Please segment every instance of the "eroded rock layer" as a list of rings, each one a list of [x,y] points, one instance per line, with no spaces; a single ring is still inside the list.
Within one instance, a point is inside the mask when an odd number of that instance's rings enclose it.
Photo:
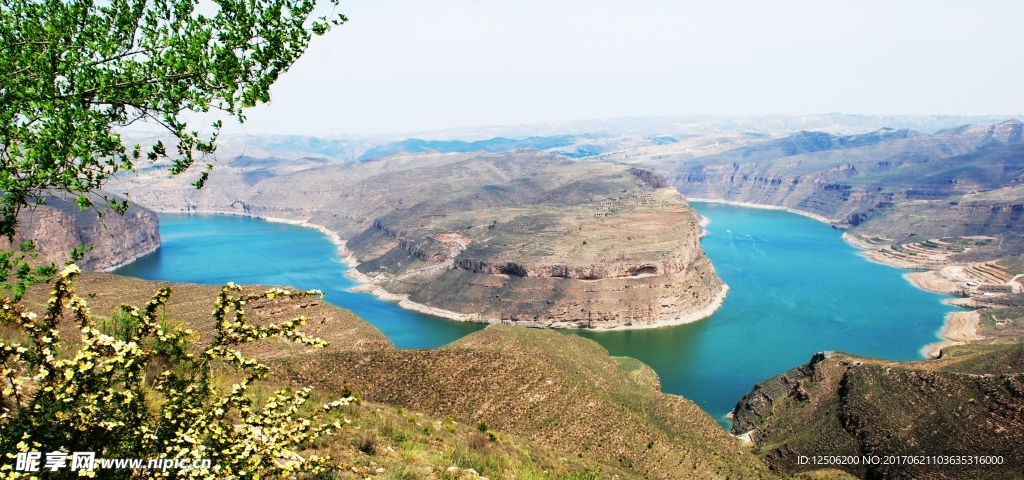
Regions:
[[[93,247],[78,264],[84,271],[108,271],[128,263],[160,247],[159,219],[153,211],[132,204],[125,215],[119,215],[103,204],[103,199],[96,197],[94,208],[82,211],[73,203],[53,198],[48,199],[47,204],[25,209],[19,215],[18,231],[13,243],[15,247],[25,240],[33,240],[41,261],[63,265],[72,249],[90,243]],[[0,249],[10,249],[12,244],[5,238],[0,238]]]
[[[985,236],[1000,237],[998,248],[957,256],[959,261],[987,260],[1024,252],[1024,194],[1020,187],[1024,179],[1024,122],[1012,120],[993,125],[957,127],[930,134],[907,130],[884,129],[860,135],[834,135],[822,132],[802,132],[783,138],[697,158],[659,157],[644,162],[667,175],[671,184],[690,198],[705,198],[783,207],[811,214],[869,240],[877,236],[879,245],[918,243],[932,238]]]

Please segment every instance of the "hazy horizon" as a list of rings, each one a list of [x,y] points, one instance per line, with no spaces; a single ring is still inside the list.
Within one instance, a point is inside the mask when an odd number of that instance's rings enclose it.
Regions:
[[[272,104],[251,109],[244,129],[230,125],[226,131],[256,134],[365,135],[499,125],[516,125],[629,117],[658,117],[697,114],[739,116],[763,114],[810,115],[831,112],[875,115],[1018,115],[1024,112],[1024,93],[1013,85],[1024,73],[1017,46],[1024,43],[1024,32],[1016,26],[1024,14],[1024,3],[1007,1],[952,2],[854,2],[650,1],[476,2],[445,0],[428,4],[398,0],[386,2],[343,2],[339,8],[351,21],[312,42],[308,53],[272,87]]]
[[[224,139],[241,138],[305,137],[310,138],[378,141],[393,141],[409,139],[477,141],[501,137],[518,139],[559,135],[624,134],[672,135],[700,129],[730,131],[770,131],[774,134],[794,133],[799,130],[826,131],[837,134],[854,134],[870,132],[880,128],[911,129],[930,134],[943,129],[969,124],[986,125],[1014,119],[1024,122],[1024,115],[879,115],[833,112],[805,115],[760,114],[745,116],[698,114],[659,116],[631,116],[510,124],[467,125],[410,131],[396,131],[365,133],[341,132],[299,132],[283,131],[253,132],[246,123],[245,130],[230,126],[225,130]],[[129,139],[169,138],[165,129],[140,122],[119,130]],[[778,124],[770,128],[765,126],[773,122]],[[803,123],[811,118],[817,122]],[[840,128],[845,124],[847,129]]]

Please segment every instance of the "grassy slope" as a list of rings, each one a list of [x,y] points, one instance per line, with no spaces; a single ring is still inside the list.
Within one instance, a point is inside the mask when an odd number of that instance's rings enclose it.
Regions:
[[[468,467],[493,478],[586,478],[583,473],[600,471],[602,477],[637,478],[771,478],[776,476],[694,404],[682,398],[657,392],[658,377],[650,368],[633,358],[613,357],[593,341],[555,331],[493,326],[438,350],[396,351],[382,334],[351,313],[316,300],[299,299],[252,307],[254,321],[279,321],[302,313],[312,319],[305,331],[332,341],[325,351],[303,351],[285,343],[262,342],[245,352],[270,363],[273,373],[267,389],[283,382],[313,386],[325,400],[338,394],[346,382],[369,403],[344,410],[341,415],[352,420],[350,427],[316,447],[344,461],[347,469],[342,478],[466,478]],[[103,274],[87,274],[75,284],[100,322],[121,303],[143,304],[163,282],[151,282]],[[206,338],[213,331],[209,313],[218,287],[176,284],[167,312],[169,320],[180,321]],[[44,286],[31,291],[26,303],[41,306],[47,292]],[[493,442],[474,428],[481,421],[497,436]],[[364,452],[367,443],[373,443],[372,453]],[[446,471],[453,464],[459,471]]]
[[[591,460],[579,459],[511,434],[489,430],[482,432],[477,425],[461,423],[450,418],[438,417],[381,404],[365,402],[343,408],[325,419],[330,422],[347,420],[346,428],[316,444],[308,453],[327,454],[345,467],[333,473],[332,478],[357,479],[371,478],[388,479],[471,479],[480,476],[496,479],[579,479],[604,478],[616,475],[623,479],[635,477],[630,472],[601,465]]]
[[[280,362],[275,365],[299,385],[322,377],[325,370],[336,374],[325,381],[338,386],[345,380],[370,400],[489,425],[585,459],[593,459],[654,478],[755,478],[771,475],[734,439],[722,431],[708,415],[687,399],[655,392],[650,374],[630,361],[615,360],[593,341],[552,331],[493,325],[439,350],[324,353],[314,362]]]
[[[169,320],[183,322],[201,336],[195,342],[201,345],[211,340],[214,330],[211,315],[212,307],[221,287],[214,286],[148,281],[102,273],[89,273],[75,281],[76,292],[88,302],[95,320],[101,321],[115,313],[121,304],[143,306],[158,289],[169,285],[172,289],[172,295],[166,309]],[[320,299],[308,298],[252,305],[249,312],[252,322],[279,322],[303,315],[307,317],[309,323],[302,330],[330,342],[329,350],[377,350],[394,348],[385,335],[350,311],[335,307]],[[280,357],[300,353],[305,350],[290,342],[273,340],[243,347],[244,353],[262,358]],[[30,290],[24,301],[41,312],[50,293],[46,286],[40,285]],[[65,333],[63,338],[74,338],[74,334]],[[263,288],[254,286],[246,289],[255,291]]]
[[[573,457],[514,435],[498,434],[491,440],[473,424],[464,424],[443,416],[431,416],[375,403],[364,402],[331,412],[325,420],[330,423],[337,419],[347,427],[323,439],[305,453],[329,454],[345,468],[331,473],[330,478],[435,479],[477,478],[477,474],[494,478],[544,479],[587,479],[608,473],[633,478],[628,471]],[[147,281],[113,275],[94,273],[84,275],[75,282],[76,292],[88,302],[95,322],[102,324],[124,303],[142,306],[159,287],[170,286],[174,291],[165,311],[167,320],[181,323],[200,334],[195,344],[202,345],[211,338],[213,327],[210,311],[220,287]],[[303,331],[330,341],[330,346],[320,352],[356,352],[393,350],[391,343],[383,334],[352,313],[315,299],[280,300],[251,304],[250,320],[258,323],[277,322],[303,315],[310,319]],[[292,343],[273,339],[246,345],[242,350],[246,355],[263,360],[286,358],[295,363],[309,362],[312,351],[297,347]],[[307,409],[339,397],[341,389],[322,382],[310,381],[316,392]],[[272,373],[269,379],[256,385],[252,392],[257,402],[267,401],[276,389],[287,385]],[[41,284],[31,289],[24,302],[33,310],[42,311],[48,295],[48,287]],[[61,322],[62,337],[70,345],[74,344],[76,327],[68,322]],[[15,329],[0,325],[0,337],[26,341]],[[226,373],[219,381],[226,385],[236,380]],[[257,290],[262,287],[247,287],[246,290]]]
[[[735,431],[757,428],[753,435],[757,446],[755,452],[777,471],[793,472],[808,468],[797,464],[797,455],[1003,455],[1003,466],[951,465],[842,466],[854,475],[871,478],[1016,478],[1024,467],[1024,460],[1018,453],[1024,445],[1024,377],[1024,346],[1018,344],[951,346],[941,360],[907,363],[890,362],[838,354],[816,358],[810,363],[757,385],[737,406]]]

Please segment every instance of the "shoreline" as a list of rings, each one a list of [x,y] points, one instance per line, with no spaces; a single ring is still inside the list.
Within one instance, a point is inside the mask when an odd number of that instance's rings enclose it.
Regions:
[[[946,319],[940,331],[942,340],[922,347],[921,353],[927,357],[934,359],[941,358],[942,350],[947,347],[966,344],[970,342],[985,339],[976,332],[980,325],[981,317],[979,311],[973,310],[969,312],[952,312],[946,315]]]
[[[785,211],[813,219],[826,224],[832,225],[832,221],[823,216],[787,207],[746,202],[718,199],[714,199],[691,197],[684,197],[687,202],[712,203],[732,205],[758,209],[773,210],[778,210]]]
[[[957,295],[951,291],[956,285],[941,277],[938,270],[917,270],[903,274],[904,279],[917,288],[930,292],[947,295]]]
[[[946,315],[942,326],[936,334],[940,341],[924,345],[920,351],[923,357],[932,359],[939,358],[943,349],[950,346],[960,345],[973,341],[984,339],[977,331],[980,324],[980,313],[975,309],[968,312],[951,312]],[[944,290],[937,279],[927,278],[936,274],[938,270],[907,263],[882,260],[880,255],[870,254],[876,250],[874,246],[858,239],[844,231],[841,238],[847,243],[860,250],[859,255],[870,262],[909,271],[903,274],[903,278],[914,287],[927,292],[945,295],[953,295],[953,293]],[[831,224],[827,218],[817,215],[785,207],[717,199],[688,198],[687,201],[725,204],[751,208],[786,211]],[[950,304],[946,298],[943,303]]]
[[[723,304],[729,289],[728,285],[723,283],[720,290],[712,301],[702,309],[672,318],[662,319],[647,323],[626,325],[622,324],[608,327],[581,328],[577,326],[578,322],[556,322],[546,323],[537,321],[525,322],[504,321],[496,317],[486,317],[479,314],[467,314],[429,306],[409,300],[408,295],[391,293],[379,287],[368,277],[354,268],[358,263],[349,255],[344,262],[352,267],[345,275],[361,284],[349,291],[369,293],[384,301],[396,302],[400,307],[421,313],[457,321],[491,324],[505,324],[531,328],[549,328],[565,330],[607,331],[640,330],[677,326],[695,322],[708,318]]]
[[[359,263],[354,257],[354,253],[347,249],[346,242],[336,233],[325,226],[302,220],[257,215],[240,212],[198,211],[183,212],[177,211],[153,210],[158,213],[179,214],[204,214],[240,216],[264,220],[269,222],[289,224],[313,229],[325,234],[338,248],[339,255],[348,268],[344,275],[361,284],[348,289],[353,292],[369,293],[384,301],[395,302],[402,308],[416,312],[457,321],[491,324],[509,324],[532,328],[553,328],[569,330],[582,330],[605,331],[650,329],[681,325],[695,322],[709,317],[723,304],[729,289],[728,285],[723,282],[720,290],[709,304],[703,308],[677,317],[657,320],[646,324],[618,325],[606,328],[580,328],[574,325],[578,322],[555,322],[548,324],[541,322],[504,322],[498,317],[485,317],[479,314],[466,314],[430,306],[409,300],[407,294],[395,294],[378,287],[374,281],[356,269]]]
[[[502,323],[501,318],[483,316],[477,313],[462,313],[429,306],[409,300],[409,296],[390,293],[376,286],[371,278],[355,269],[359,264],[339,234],[323,225],[289,218],[263,216],[236,212],[197,211],[192,213],[203,215],[233,215],[260,219],[270,222],[285,223],[314,229],[327,235],[338,248],[338,254],[348,268],[345,275],[360,283],[351,292],[369,293],[384,301],[397,303],[399,307],[425,314],[458,321],[471,321],[479,323]],[[973,339],[981,339],[977,334],[977,326],[981,316],[974,310],[970,312],[949,312],[936,336],[942,340],[923,346],[920,351],[925,358],[937,358],[945,347],[963,344]],[[723,281],[722,289],[712,302],[704,308],[676,318],[657,320],[646,324],[617,325],[607,329],[581,329],[566,323],[562,325],[552,324],[550,328],[566,330],[618,331],[655,329],[689,323],[709,317],[724,304],[729,288]],[[783,210],[827,223],[825,218],[787,208],[721,200],[687,199],[689,201],[768,210]],[[963,320],[952,321],[953,315],[977,314],[978,318],[970,332],[964,332]],[[940,293],[925,288],[908,272],[903,275],[912,286],[927,292]],[[860,250],[869,250],[844,232],[843,241]],[[877,261],[861,253],[861,258],[895,268],[907,269],[899,266]],[[536,326],[548,328],[544,323],[518,322],[521,326]],[[183,213],[157,210],[158,213]]]
[[[109,266],[97,269],[96,270],[97,272],[110,273],[117,269],[127,265],[141,258],[154,252],[161,247],[162,241],[151,248],[143,252]]]
[[[173,210],[166,210],[150,209],[157,213],[169,214],[224,215],[239,216],[263,220],[275,223],[282,223],[299,226],[312,229],[319,231],[329,237],[333,243],[341,248],[339,252],[343,251],[347,252],[345,245],[345,241],[335,232],[322,225],[311,223],[307,220],[299,220],[280,217],[274,217],[251,214],[242,212],[222,211],[189,211],[185,212]]]

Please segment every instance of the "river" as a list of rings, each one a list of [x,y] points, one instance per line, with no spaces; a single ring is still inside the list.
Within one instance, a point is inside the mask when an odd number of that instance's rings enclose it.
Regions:
[[[723,306],[707,319],[687,325],[649,330],[617,331],[568,331],[597,341],[615,355],[636,357],[654,368],[661,378],[663,391],[690,398],[722,423],[737,400],[759,381],[806,362],[815,351],[832,350],[895,360],[922,359],[921,347],[936,341],[946,313],[958,310],[940,302],[946,297],[917,289],[902,277],[905,271],[870,262],[841,239],[841,233],[820,222],[788,212],[710,203],[694,203],[695,210],[710,220],[702,245],[721,278],[731,287]],[[443,345],[480,329],[482,325],[452,321],[408,311],[366,293],[349,292],[356,283],[343,275],[347,267],[339,258],[336,246],[322,233],[311,229],[238,216],[161,214],[162,246],[155,252],[114,272],[147,279],[213,284],[227,283],[281,285],[324,291],[328,302],[351,310],[383,331],[398,348],[429,348]]]

